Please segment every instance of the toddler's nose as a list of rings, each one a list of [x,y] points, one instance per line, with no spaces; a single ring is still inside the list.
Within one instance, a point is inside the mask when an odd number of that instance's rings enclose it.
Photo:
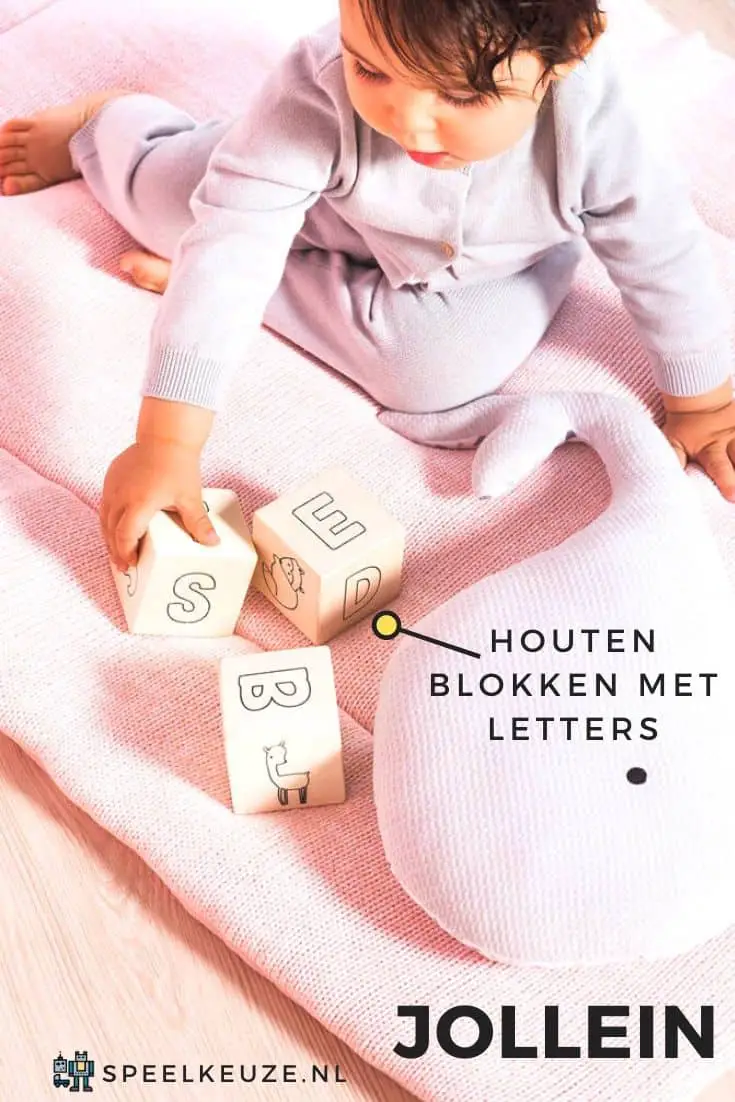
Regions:
[[[405,148],[412,151],[429,152],[439,152],[440,148],[437,137],[435,120],[428,104],[422,97],[412,97],[401,102],[394,102],[391,108],[391,130],[397,141]]]

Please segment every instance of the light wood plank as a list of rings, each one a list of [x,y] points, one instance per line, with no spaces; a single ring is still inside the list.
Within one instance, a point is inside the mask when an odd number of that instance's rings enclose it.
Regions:
[[[310,1076],[312,1064],[338,1066],[347,1082],[304,1086],[297,1096],[328,1102],[410,1102],[411,1096],[366,1063],[245,963],[187,913],[149,867],[70,802],[28,756],[3,734],[0,741],[0,958],[3,962],[0,1008],[3,1036],[0,1048],[0,1098],[37,1100],[48,1096],[53,1058],[60,1052],[72,1058],[76,1047],[86,1046],[99,1063],[95,1077],[106,1097],[153,1102],[172,1098],[173,1084],[116,1085],[99,1083],[102,1063],[218,1063],[295,1064]],[[246,1088],[253,1102],[272,1102],[277,1097],[290,1097],[289,1087],[263,1083]],[[198,1088],[179,1085],[189,1098],[233,1097],[234,1086],[206,1084]]]

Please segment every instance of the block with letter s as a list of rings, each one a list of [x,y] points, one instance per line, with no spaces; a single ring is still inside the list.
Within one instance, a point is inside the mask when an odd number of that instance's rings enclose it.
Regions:
[[[111,563],[112,572],[129,631],[134,634],[204,637],[219,637],[233,634],[256,566],[257,554],[236,493],[228,489],[208,488],[203,490],[202,499],[221,543],[211,546],[199,544],[186,531],[177,515],[162,511],[155,514],[140,545],[137,564],[122,573]]]

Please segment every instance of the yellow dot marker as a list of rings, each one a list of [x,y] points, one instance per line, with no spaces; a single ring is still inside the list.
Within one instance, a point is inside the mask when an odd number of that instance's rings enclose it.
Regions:
[[[400,633],[419,639],[432,644],[477,658],[482,658],[480,653],[419,633],[407,628],[403,627],[399,616],[391,610],[383,610],[375,614],[372,620],[372,631],[379,638],[387,640],[394,638]]]
[[[374,634],[380,638],[385,639],[391,639],[398,635],[401,630],[401,622],[399,617],[393,611],[381,611],[374,616],[372,623],[372,627]]]

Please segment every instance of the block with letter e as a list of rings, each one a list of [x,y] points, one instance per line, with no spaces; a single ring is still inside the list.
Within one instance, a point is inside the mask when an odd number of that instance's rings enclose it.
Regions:
[[[111,563],[112,571],[129,631],[134,634],[204,637],[219,637],[233,634],[256,566],[257,554],[236,493],[228,489],[208,488],[202,492],[203,502],[220,540],[219,544],[210,546],[197,543],[186,531],[177,515],[161,511],[155,514],[140,544],[137,564],[122,573]]]
[[[340,722],[329,647],[321,646],[226,656],[220,663],[220,697],[226,757],[234,813],[243,814],[340,803],[346,800]]]
[[[404,527],[385,510],[380,501],[340,468],[332,468],[254,511],[251,534],[259,557],[252,585],[261,592],[315,644],[319,646],[385,605],[400,591],[405,542]]]

